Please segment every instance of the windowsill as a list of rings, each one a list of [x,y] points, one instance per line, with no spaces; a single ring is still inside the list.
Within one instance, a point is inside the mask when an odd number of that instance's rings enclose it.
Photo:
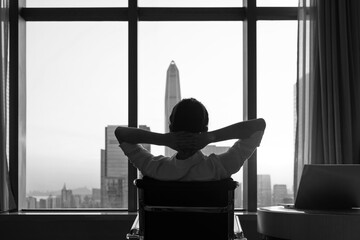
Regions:
[[[109,210],[101,211],[103,210],[96,211],[92,210],[86,211],[88,210],[54,210],[56,211],[48,210],[24,210],[24,211],[5,213],[0,213],[0,217],[5,216],[74,216],[74,217],[78,216],[82,216],[105,217],[113,216],[118,218],[119,217],[126,219],[126,218],[131,219],[137,215],[137,212],[131,212],[119,210]],[[253,219],[257,217],[257,212],[235,211],[235,215],[242,219]]]
[[[29,211],[25,210],[24,211],[5,213],[0,213],[0,218],[8,216],[21,219],[22,218],[26,219],[39,218],[55,218],[53,217],[73,219],[82,218],[98,220],[105,219],[134,220],[137,214],[136,212],[120,211],[116,210],[108,211],[100,211],[102,210],[96,211],[76,210],[70,211],[72,210],[54,210],[56,211],[48,210],[33,210]]]

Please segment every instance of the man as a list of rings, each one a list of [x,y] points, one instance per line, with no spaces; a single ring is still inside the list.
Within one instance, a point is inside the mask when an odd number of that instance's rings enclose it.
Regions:
[[[208,132],[208,112],[203,104],[193,98],[181,100],[173,109],[170,118],[170,122],[169,126],[170,132],[165,134],[152,132],[136,128],[124,127],[119,127],[115,130],[115,134],[123,151],[133,165],[140,170],[143,175],[160,180],[187,181],[201,181],[218,180],[228,178],[233,174],[239,171],[244,162],[249,158],[260,144],[266,125],[264,119],[258,119],[240,122],[217,130]],[[237,139],[239,140],[226,152],[222,154],[211,154],[208,156],[204,155],[200,150],[211,143],[228,140]],[[169,157],[159,156],[155,156],[140,145],[141,143],[167,146],[177,151],[173,156]]]

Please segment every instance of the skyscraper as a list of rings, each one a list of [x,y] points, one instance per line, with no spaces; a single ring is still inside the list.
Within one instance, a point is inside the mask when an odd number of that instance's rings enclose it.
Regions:
[[[119,126],[115,125],[110,125],[105,128],[105,150],[101,150],[101,207],[106,208],[126,208],[128,205],[128,159],[120,148],[119,143],[114,133],[115,129]],[[139,128],[146,130],[150,130],[150,128],[144,125],[140,125]],[[150,151],[150,144],[142,144],[146,149]]]
[[[165,98],[165,132],[169,132],[169,118],[173,108],[181,99],[180,86],[179,72],[177,67],[174,61],[171,61],[167,71],[166,81]],[[174,152],[172,149],[165,147],[165,156],[171,156]]]
[[[288,195],[287,188],[286,184],[274,184],[273,189],[273,205],[276,205],[284,203],[288,199]]]
[[[69,190],[67,189],[65,183],[61,191],[61,208],[71,208],[73,207],[72,204],[73,197],[72,190]]]
[[[114,134],[114,132],[117,127],[116,125],[110,125],[105,128],[105,151],[102,151],[101,188],[102,195],[101,202],[102,207],[107,208],[127,208],[127,198],[128,188],[127,184],[128,164],[127,158],[119,147],[119,144]]]
[[[271,178],[269,174],[261,174],[257,175],[257,183],[258,203],[258,207],[271,206],[272,204],[271,184]]]

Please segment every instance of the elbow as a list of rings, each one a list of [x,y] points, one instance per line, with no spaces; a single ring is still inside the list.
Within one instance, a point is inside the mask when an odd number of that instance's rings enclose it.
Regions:
[[[123,142],[122,132],[121,129],[122,129],[121,127],[117,127],[114,132],[114,134],[120,144],[121,143]]]
[[[266,121],[262,118],[260,118],[258,119],[259,123],[259,127],[261,131],[264,131],[266,127]]]

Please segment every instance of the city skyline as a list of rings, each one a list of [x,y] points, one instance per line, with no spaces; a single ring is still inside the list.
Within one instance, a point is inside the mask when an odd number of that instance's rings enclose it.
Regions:
[[[91,193],[79,193],[71,189],[67,189],[64,183],[63,189],[57,194],[53,193],[49,195],[45,195],[37,196],[38,195],[27,196],[27,208],[33,209],[38,208],[46,209],[57,208],[126,208],[126,206],[120,206],[123,204],[122,200],[117,199],[119,203],[113,202],[112,204],[104,203],[103,194],[103,189],[99,189],[93,188]],[[257,190],[258,194],[258,207],[262,207],[283,204],[289,204],[294,203],[293,194],[286,184],[275,184],[271,186],[271,176],[268,174],[257,174],[258,184]],[[235,208],[241,208],[243,204],[242,184],[240,182],[239,185],[235,192]],[[223,149],[217,151],[223,151]]]
[[[100,190],[100,203],[96,205],[97,207],[108,208],[126,208],[128,204],[128,180],[127,176],[128,170],[128,161],[123,151],[119,148],[119,144],[114,134],[115,128],[120,125],[109,125],[105,127],[105,149],[100,149]],[[287,202],[291,202],[291,197],[287,194],[292,190],[288,190],[286,184],[271,184],[271,178],[270,174],[257,174],[258,184],[258,206],[267,206],[275,203]],[[173,108],[181,99],[181,92],[179,70],[173,59],[167,69],[166,80],[164,106],[165,118],[164,133],[169,132],[168,121]],[[66,184],[65,182],[61,192],[61,199],[57,201],[57,208],[60,202],[61,208],[68,208],[76,206],[81,206],[81,199],[77,195],[73,195],[71,190],[66,190]],[[228,150],[230,146],[223,146],[209,145],[200,151],[207,155],[213,153],[220,154]],[[39,203],[35,199],[35,206],[40,206],[44,209],[44,204],[49,207],[55,204],[52,199],[52,195],[40,199]],[[237,197],[235,207],[242,207],[242,179],[234,179],[240,182],[240,186],[234,193]],[[27,196],[28,207],[34,206],[34,200],[32,196]],[[175,150],[165,148],[165,155],[169,156],[175,153]],[[150,126],[142,125],[138,127],[145,130],[150,130]],[[148,144],[142,144],[150,152],[152,147]],[[83,194],[89,197],[90,194]],[[86,206],[90,206],[88,202]]]
[[[35,190],[43,191],[62,188],[66,177],[66,186],[72,189],[79,187],[100,188],[100,149],[104,149],[104,126],[128,123],[128,89],[127,40],[127,23],[91,22],[74,22],[70,23],[48,22],[27,22],[27,74],[26,159],[26,185],[27,192]],[[242,22],[139,22],[138,123],[149,125],[154,132],[164,132],[164,100],[165,74],[170,62],[173,58],[181,71],[181,94],[183,98],[195,97],[208,108],[210,120],[208,130],[213,130],[244,119],[243,112],[243,65]],[[270,173],[272,185],[284,183],[291,189],[293,180],[294,98],[293,86],[296,81],[297,21],[258,21],[257,26],[258,45],[257,68],[257,116],[267,120],[267,128],[261,144],[257,151],[257,173],[262,174]],[[156,154],[164,154],[164,150],[155,146],[151,150]],[[231,146],[231,143],[220,142],[218,146]]]

